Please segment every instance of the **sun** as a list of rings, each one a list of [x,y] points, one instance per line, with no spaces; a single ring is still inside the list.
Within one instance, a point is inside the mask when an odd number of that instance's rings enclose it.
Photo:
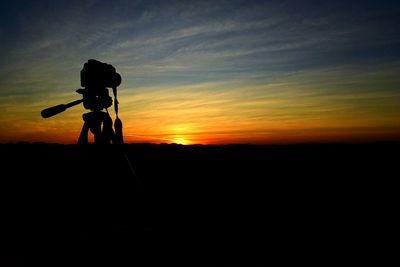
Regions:
[[[178,144],[186,145],[190,144],[190,141],[184,138],[179,136],[180,137],[175,137],[171,139],[171,142]]]

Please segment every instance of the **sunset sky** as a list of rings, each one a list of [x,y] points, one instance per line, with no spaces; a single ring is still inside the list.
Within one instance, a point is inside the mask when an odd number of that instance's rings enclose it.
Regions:
[[[210,144],[245,143],[264,144],[278,143],[371,141],[382,140],[400,140],[400,1],[297,1],[259,1],[241,0],[221,1],[137,1],[133,0],[99,1],[24,1],[14,0],[0,3],[0,143],[25,141],[40,142],[76,143],[83,124],[82,114],[88,112],[81,103],[51,118],[44,119],[39,115],[42,109],[59,104],[63,104],[82,98],[75,90],[80,88],[80,72],[87,59],[96,59],[113,65],[122,77],[122,83],[118,88],[120,117],[123,124],[124,138],[126,143],[147,142],[155,143]],[[115,119],[114,109],[109,108],[110,116]]]

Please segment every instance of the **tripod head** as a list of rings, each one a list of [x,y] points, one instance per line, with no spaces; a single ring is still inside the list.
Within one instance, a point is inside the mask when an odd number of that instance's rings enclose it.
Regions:
[[[107,87],[112,88],[116,100],[116,89],[121,83],[121,77],[112,65],[92,59],[85,63],[83,68],[80,73],[81,83],[82,88],[76,90],[77,93],[82,94],[82,99],[71,102],[67,104],[62,104],[42,110],[41,114],[43,118],[48,118],[64,111],[68,108],[83,102],[83,106],[87,109],[94,111],[99,111],[110,107],[113,101],[109,94]]]
[[[87,131],[89,128],[95,135],[95,142],[98,140],[103,140],[106,138],[100,138],[96,135],[100,135],[104,132],[115,134],[113,130],[107,129],[101,130],[101,126],[109,128],[112,121],[108,113],[107,108],[111,107],[113,103],[113,100],[110,96],[107,88],[112,88],[114,99],[114,107],[116,115],[115,125],[117,135],[118,143],[122,143],[122,124],[118,116],[117,88],[121,83],[121,77],[112,65],[91,59],[85,63],[83,68],[80,73],[81,86],[85,88],[76,89],[76,92],[82,95],[82,99],[76,100],[66,104],[62,104],[47,108],[41,111],[41,115],[44,119],[60,113],[73,106],[83,103],[84,108],[89,110],[94,114],[89,116],[85,114],[83,117],[85,124],[82,131]],[[81,138],[85,134],[81,132],[78,142],[82,143],[87,142],[87,138]],[[106,108],[107,114],[101,111]],[[82,142],[81,140],[86,140]]]

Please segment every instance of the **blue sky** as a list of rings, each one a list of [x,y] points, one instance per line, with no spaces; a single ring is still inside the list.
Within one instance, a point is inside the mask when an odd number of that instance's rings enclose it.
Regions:
[[[42,108],[75,100],[79,96],[73,91],[80,87],[79,73],[86,61],[92,58],[112,64],[122,76],[120,91],[121,114],[126,122],[126,133],[149,140],[165,135],[174,135],[173,130],[180,127],[195,135],[211,133],[239,142],[250,141],[237,136],[238,132],[244,135],[259,132],[258,140],[264,140],[288,133],[290,127],[306,136],[310,130],[316,129],[327,134],[335,134],[340,129],[359,127],[359,131],[372,128],[387,129],[393,135],[397,134],[400,97],[399,87],[400,53],[400,5],[395,1],[9,1],[1,4],[0,49],[0,106],[4,111],[0,118],[2,127],[22,134],[3,136],[2,141],[33,136],[36,141],[57,140],[50,132],[65,131],[72,137],[79,130],[80,118],[83,108],[75,108],[47,122],[36,116]],[[214,128],[222,122],[226,122],[220,131]],[[283,122],[286,127],[279,126],[275,121]],[[150,133],[149,128],[159,129]],[[310,121],[302,121],[307,115]]]

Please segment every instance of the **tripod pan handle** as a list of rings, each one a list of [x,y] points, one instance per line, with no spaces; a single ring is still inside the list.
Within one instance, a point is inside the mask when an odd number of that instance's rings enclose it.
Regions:
[[[83,102],[83,99],[79,99],[66,104],[62,104],[58,105],[45,109],[41,111],[41,114],[43,118],[47,118],[53,116],[66,110],[66,109],[76,105]]]
[[[58,105],[45,109],[41,111],[41,114],[43,118],[47,118],[53,116],[66,110],[66,105],[62,104],[61,104],[59,105]]]

